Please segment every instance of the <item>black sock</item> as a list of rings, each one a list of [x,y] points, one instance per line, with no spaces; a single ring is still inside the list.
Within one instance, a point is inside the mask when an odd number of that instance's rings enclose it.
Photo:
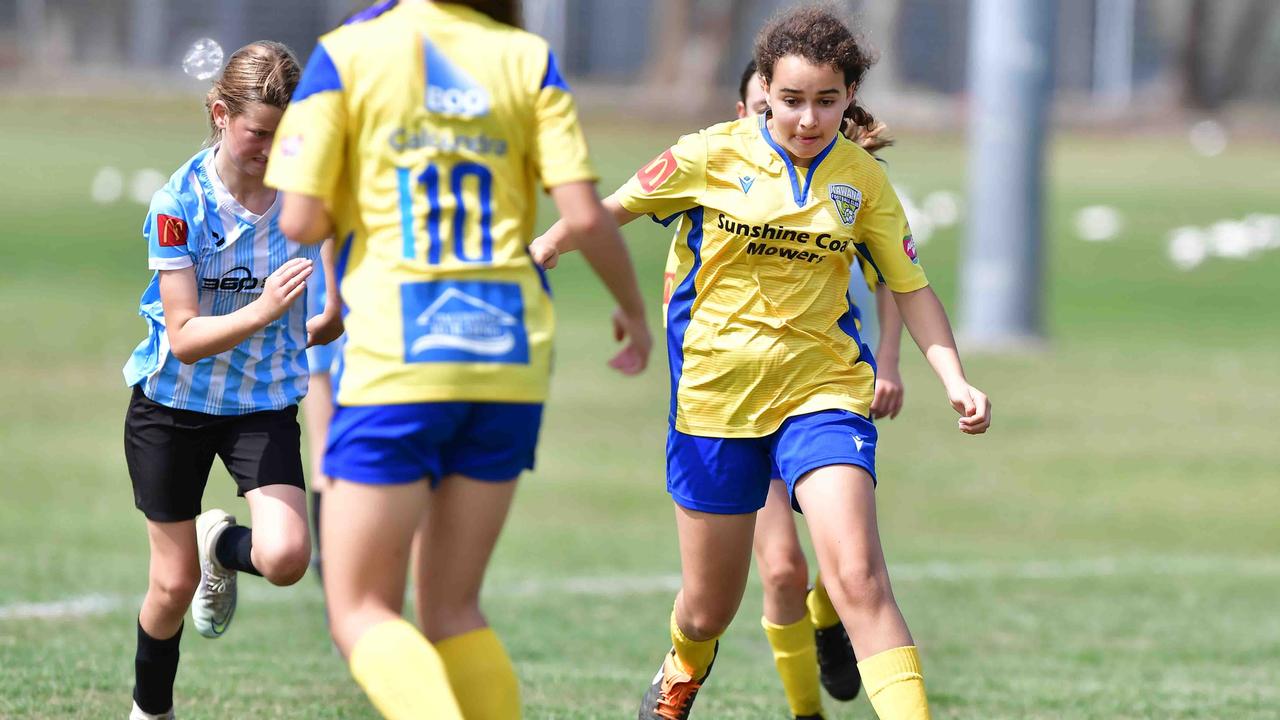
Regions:
[[[162,640],[153,638],[144,631],[139,619],[137,634],[137,645],[135,659],[135,686],[132,698],[142,710],[150,714],[159,714],[167,712],[173,707],[173,688],[179,661],[179,647],[182,630],[181,625],[172,638]]]
[[[322,493],[313,491],[311,494],[310,516],[315,547],[315,556],[318,560],[321,556],[321,547],[320,518],[322,497]]]
[[[253,564],[251,555],[252,545],[252,533],[250,528],[237,525],[233,525],[222,532],[217,541],[214,553],[217,560],[224,568],[245,572],[258,576],[262,575]]]

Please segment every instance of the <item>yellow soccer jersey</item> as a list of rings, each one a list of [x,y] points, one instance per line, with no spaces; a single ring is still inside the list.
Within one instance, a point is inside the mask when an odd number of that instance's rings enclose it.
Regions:
[[[545,280],[528,255],[536,207],[535,187],[594,179],[571,94],[545,41],[459,5],[440,3],[403,4],[378,4],[320,39],[279,128],[266,179],[275,188],[323,198],[333,218],[347,337],[336,378],[339,405],[366,405],[438,401],[541,402],[546,397],[554,318]]]
[[[927,285],[902,208],[881,166],[867,152],[841,136],[814,158],[808,171],[795,168],[767,131],[764,115],[718,125],[685,137],[644,167],[614,195],[627,211],[650,214],[663,223],[679,222],[675,247],[676,264],[667,281],[667,335],[672,384],[671,420],[681,433],[715,437],[759,437],[772,433],[787,417],[829,409],[844,409],[868,416],[874,389],[874,368],[861,356],[861,342],[847,291],[855,252],[892,291],[911,292]]]

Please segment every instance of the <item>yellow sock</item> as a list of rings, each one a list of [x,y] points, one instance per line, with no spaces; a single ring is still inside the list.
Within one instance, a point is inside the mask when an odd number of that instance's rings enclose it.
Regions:
[[[930,716],[919,657],[915,646],[905,646],[884,651],[857,663],[869,699],[880,720],[929,720]]]
[[[435,646],[443,662],[452,690],[467,720],[515,720],[521,717],[521,711],[518,680],[509,656],[495,632],[486,627],[443,640]]]
[[[715,656],[715,648],[717,637],[703,641],[694,641],[685,636],[677,623],[674,609],[670,621],[670,630],[673,646],[676,652],[676,656],[681,662],[687,672],[694,678],[699,680],[706,675]]]
[[[807,615],[796,622],[788,625],[777,625],[762,617],[761,622],[773,652],[774,659],[792,714],[796,716],[816,715],[821,713],[822,709],[813,625]]]
[[[818,629],[825,629],[833,626],[841,621],[826,591],[820,575],[816,577],[814,587],[806,597],[806,603],[814,627]]]
[[[384,622],[369,629],[358,639],[350,654],[349,665],[352,674],[378,711],[388,720],[417,720],[424,717],[439,720],[462,720],[463,716],[450,688],[443,664],[435,650],[411,624],[398,619]]]

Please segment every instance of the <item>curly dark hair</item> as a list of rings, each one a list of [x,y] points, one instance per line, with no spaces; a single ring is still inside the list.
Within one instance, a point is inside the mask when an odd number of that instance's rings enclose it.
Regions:
[[[755,41],[754,60],[760,74],[770,83],[776,63],[783,57],[794,55],[815,65],[832,67],[842,73],[846,84],[860,85],[868,70],[879,59],[859,39],[835,10],[830,5],[812,4],[789,9],[776,16],[760,31]],[[855,100],[845,112],[845,116],[861,127],[870,130],[877,125],[876,119]]]

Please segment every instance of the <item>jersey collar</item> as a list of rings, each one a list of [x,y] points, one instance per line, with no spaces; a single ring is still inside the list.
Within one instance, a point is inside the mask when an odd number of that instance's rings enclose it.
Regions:
[[[758,125],[761,137],[772,149],[776,157],[780,158],[784,164],[789,176],[793,191],[793,197],[797,207],[803,208],[807,202],[810,187],[820,164],[836,145],[840,138],[839,134],[817,155],[813,158],[803,183],[799,180],[798,173],[787,152],[772,138],[767,126],[768,112],[759,115]]]
[[[213,198],[219,211],[229,213],[238,219],[250,225],[256,225],[265,219],[270,219],[279,212],[280,196],[278,192],[274,201],[267,211],[262,214],[253,213],[243,206],[231,193],[218,176],[214,159],[220,146],[220,142],[213,146],[207,154],[204,163],[205,174],[213,194]]]

